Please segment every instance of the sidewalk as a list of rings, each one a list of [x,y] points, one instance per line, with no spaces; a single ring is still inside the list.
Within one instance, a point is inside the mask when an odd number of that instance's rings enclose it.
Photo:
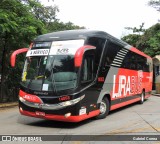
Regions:
[[[158,93],[156,93],[155,89],[154,91],[153,89],[151,94],[154,96],[159,96],[160,98],[160,94]]]
[[[18,102],[9,102],[7,103],[0,103],[0,108],[4,108],[9,107],[18,106]]]
[[[151,95],[156,96],[160,97],[160,94],[153,94]]]

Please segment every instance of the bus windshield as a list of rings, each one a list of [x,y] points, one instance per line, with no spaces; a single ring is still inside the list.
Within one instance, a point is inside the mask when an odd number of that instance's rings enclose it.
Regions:
[[[72,89],[76,87],[77,83],[77,74],[75,70],[74,61],[74,56],[72,55],[51,55],[47,56],[37,56],[27,57],[27,59],[26,59],[23,71],[21,84],[25,87],[26,87],[33,90],[44,91],[54,91],[54,92],[62,90]]]

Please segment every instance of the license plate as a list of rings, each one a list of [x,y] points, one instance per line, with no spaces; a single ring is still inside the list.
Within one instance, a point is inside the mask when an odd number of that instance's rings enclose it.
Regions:
[[[37,111],[34,113],[38,116],[45,116],[45,114],[46,113]]]

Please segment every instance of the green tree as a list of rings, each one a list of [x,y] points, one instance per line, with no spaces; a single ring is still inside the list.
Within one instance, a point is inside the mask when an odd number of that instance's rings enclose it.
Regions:
[[[0,72],[1,76],[0,93],[0,102],[10,101],[17,100],[18,92],[19,81],[20,81],[23,64],[25,56],[25,54],[23,55],[19,55],[17,60],[16,67],[14,69],[10,67],[10,56],[13,51],[20,48],[24,47],[28,47],[32,40],[38,35],[44,34],[44,33],[62,30],[77,29],[82,28],[78,26],[77,26],[70,22],[66,23],[60,22],[60,21],[56,19],[56,14],[59,10],[57,6],[51,6],[45,7],[45,6],[41,4],[39,0],[1,0],[0,3]]]
[[[156,10],[160,12],[160,0],[153,0],[149,1],[148,5],[149,3],[149,7],[150,6],[154,7]]]
[[[159,12],[160,12],[160,0],[150,0],[148,3],[148,5],[154,8]],[[158,21],[160,22],[160,18]]]
[[[131,45],[135,47],[137,46],[137,42],[138,42],[141,36],[141,35],[134,34],[130,34],[126,36],[125,36],[122,38],[121,39]]]
[[[140,40],[141,36],[145,31],[144,27],[144,23],[143,23],[138,27],[140,28],[135,27],[131,28],[133,27],[126,27],[124,28],[128,30],[132,30],[132,32],[134,34],[130,34],[121,38],[122,40],[135,47],[137,46],[137,42]]]
[[[86,27],[82,27],[75,25],[71,22],[64,23],[59,21],[60,20],[56,20],[53,22],[49,22],[47,26],[48,33],[49,32],[59,31],[66,30],[79,29],[83,29]]]
[[[160,40],[160,23],[158,23],[145,30],[143,34],[138,36],[138,35],[133,34],[133,35],[131,34],[123,37],[122,40],[126,41],[127,42],[141,50],[152,57],[154,57],[156,55],[160,55],[160,42],[159,44]],[[160,12],[160,0],[150,0],[148,3],[148,5],[154,8],[158,11]],[[135,28],[131,30],[136,30]],[[140,29],[138,30],[141,30],[141,26]]]
[[[154,57],[156,55],[160,55],[160,23],[158,23],[154,25],[145,31],[145,32],[141,37],[139,41],[137,43],[137,47],[138,47],[144,51],[144,52],[152,57]]]
[[[139,34],[139,35],[145,32],[144,25],[144,23],[143,23],[138,27],[140,28],[135,27],[131,28],[133,27],[125,27],[125,29],[129,30],[133,30],[131,31],[135,34]]]
[[[154,57],[156,55],[160,55],[160,42],[159,44],[160,40],[160,23],[158,23],[149,28],[145,30],[144,34],[140,35],[131,34],[123,37],[122,40],[123,40],[132,45],[136,47],[140,50],[144,52],[152,57]]]
[[[0,49],[1,49],[0,53],[1,61],[0,59],[1,67],[0,71],[1,75],[1,87],[0,89],[1,93],[0,97],[0,101],[9,101],[13,100],[13,95],[12,97],[13,91],[17,93],[17,87],[20,77],[20,72],[22,68],[22,60],[18,61],[16,69],[11,69],[9,64],[11,51],[12,52],[16,49],[23,47],[28,47],[28,45],[35,36],[45,33],[46,31],[44,23],[39,19],[38,20],[32,12],[33,8],[29,5],[23,3],[22,1],[18,0],[1,0],[0,7]],[[23,56],[23,60],[24,62],[24,58]],[[22,56],[18,57],[21,58]]]
[[[36,18],[39,20],[40,20],[45,24],[49,24],[47,23],[56,20],[56,13],[59,12],[58,6],[55,5],[47,6],[42,5],[39,0],[18,0],[20,1],[24,3],[24,4],[29,6],[31,8],[30,11],[35,17]]]

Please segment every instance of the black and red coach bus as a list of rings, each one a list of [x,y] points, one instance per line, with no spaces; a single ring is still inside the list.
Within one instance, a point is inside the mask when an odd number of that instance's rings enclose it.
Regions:
[[[21,85],[19,95],[19,109],[21,114],[28,116],[53,120],[72,122],[78,122],[91,117],[101,118],[105,118],[110,111],[135,102],[143,103],[145,98],[147,98],[151,95],[152,83],[152,59],[144,53],[124,42],[115,38],[112,36],[102,31],[82,30],[71,30],[69,31],[63,31],[46,34],[37,37],[30,46],[29,49],[25,48],[17,50],[11,55],[11,65],[14,66],[15,64],[16,55],[20,53],[27,52],[21,81]]]

